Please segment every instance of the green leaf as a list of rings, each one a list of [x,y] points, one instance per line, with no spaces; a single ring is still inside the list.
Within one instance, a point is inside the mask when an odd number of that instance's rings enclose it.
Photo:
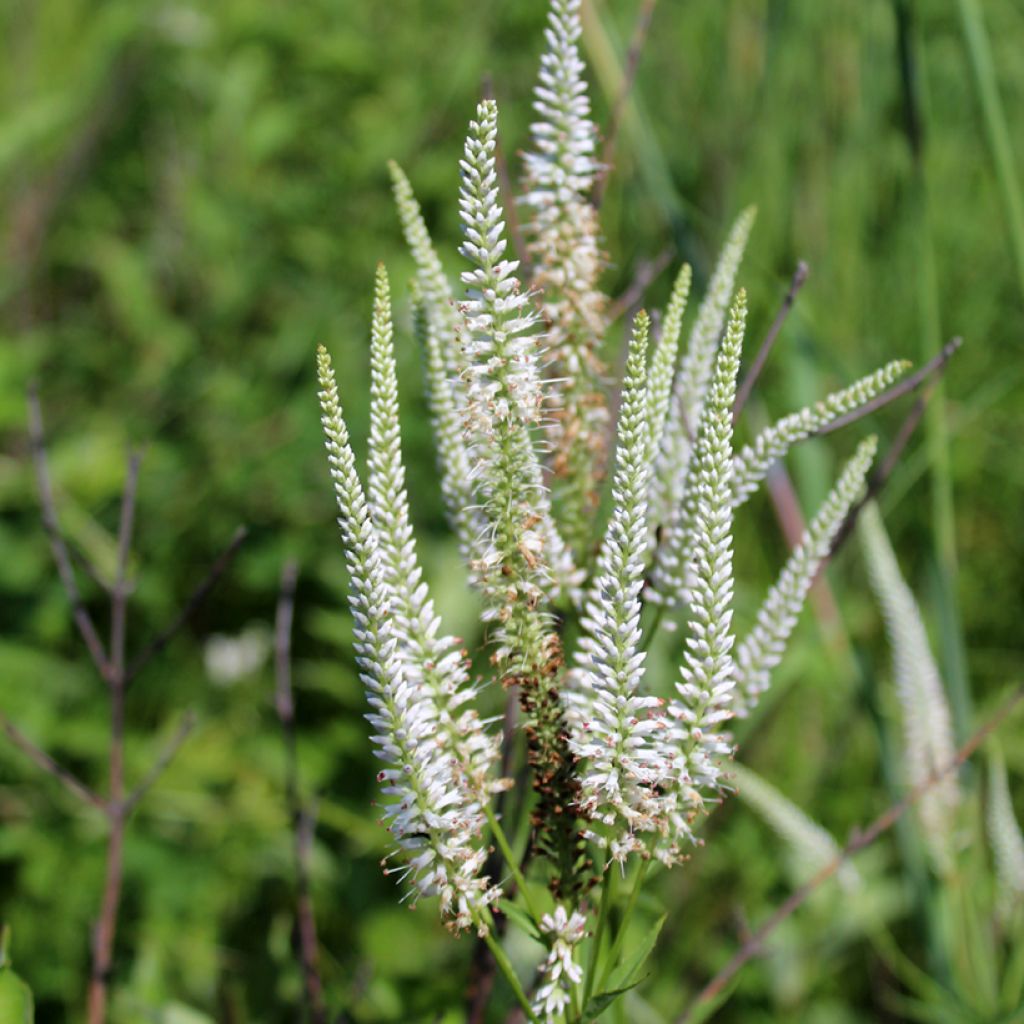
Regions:
[[[651,927],[644,931],[640,940],[630,956],[621,963],[612,973],[609,979],[610,990],[632,987],[631,983],[634,979],[652,952],[667,916],[664,912],[654,923]]]
[[[584,1009],[583,1016],[584,1021],[595,1020],[624,993],[636,987],[649,978],[651,974],[647,974],[629,984],[619,988],[605,991],[591,997]]]
[[[543,938],[529,914],[522,908],[506,899],[500,899],[497,904],[498,909],[513,922],[532,938],[539,942],[543,942]]]
[[[636,977],[652,951],[668,914],[662,914],[651,927],[644,932],[640,941],[630,956],[613,971],[609,979],[609,988],[591,997],[584,1009],[584,1020],[595,1019],[624,993],[638,986],[650,976]]]

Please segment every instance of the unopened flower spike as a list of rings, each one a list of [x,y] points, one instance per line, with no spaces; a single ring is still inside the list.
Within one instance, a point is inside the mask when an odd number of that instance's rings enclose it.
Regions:
[[[660,451],[666,427],[678,359],[678,353],[683,319],[687,307],[692,281],[692,269],[689,264],[683,264],[676,278],[665,314],[660,337],[651,362],[647,401],[647,419],[649,430],[648,446],[652,463]]]
[[[873,435],[863,441],[844,469],[836,485],[825,500],[788,559],[778,579],[766,596],[757,614],[753,628],[738,646],[736,653],[737,674],[736,713],[745,716],[758,702],[762,693],[768,688],[771,672],[779,663],[808,593],[822,562],[828,555],[834,540],[853,506],[864,493],[866,477],[877,449],[877,439]]]
[[[754,493],[773,463],[782,458],[793,445],[825,427],[841,416],[865,404],[898,380],[912,364],[903,360],[895,360],[857,381],[848,387],[829,395],[824,399],[781,419],[761,432],[752,444],[744,447],[736,456],[733,480],[733,502],[735,507],[742,505],[750,495]]]
[[[1015,815],[1008,782],[1006,767],[1001,751],[994,744],[988,759],[988,777],[986,819],[987,832],[995,863],[997,876],[1002,894],[1002,902],[1010,909],[1024,902],[1024,836]]]
[[[592,824],[587,834],[617,861],[645,849],[644,833],[667,832],[661,790],[671,777],[671,756],[662,742],[667,725],[662,712],[663,701],[642,691],[644,654],[641,649],[640,599],[647,548],[646,495],[650,470],[646,378],[649,317],[642,311],[635,319],[626,368],[612,496],[613,512],[598,560],[597,573],[580,621],[584,631],[572,676],[572,688],[564,693],[569,713],[573,753],[580,758],[580,802]]]
[[[371,709],[367,717],[374,729],[374,752],[387,765],[378,775],[385,798],[384,821],[407,859],[401,870],[414,897],[439,894],[442,914],[453,928],[484,927],[482,914],[501,892],[480,875],[486,855],[479,837],[472,832],[474,810],[455,781],[450,760],[436,742],[436,710],[432,701],[421,700],[406,675],[390,608],[392,596],[344,420],[330,358],[322,346],[317,356],[323,429],[340,515],[339,519],[351,581],[350,602],[353,618],[356,661]]]
[[[775,787],[750,769],[735,762],[730,768],[737,795],[760,815],[788,846],[792,861],[794,875],[800,884],[806,883],[840,856],[841,850],[833,835],[814,820]],[[847,890],[860,886],[861,878],[852,863],[845,862],[837,873],[840,882]]]
[[[731,717],[735,683],[735,666],[732,653],[734,638],[732,626],[733,574],[731,482],[732,470],[732,414],[746,315],[746,294],[741,288],[734,303],[726,333],[715,362],[694,453],[694,477],[693,584],[690,596],[690,626],[677,694],[669,708],[680,729],[685,772],[696,796],[714,795],[721,787],[722,761],[732,755],[732,747],[722,730]]]
[[[731,229],[700,305],[674,384],[669,412],[652,482],[651,517],[653,525],[670,524],[681,509],[686,490],[694,439],[697,433],[706,392],[741,260],[753,225],[756,211],[751,207],[743,211]]]
[[[550,464],[555,478],[556,507],[568,540],[578,552],[589,540],[598,497],[597,487],[604,470],[608,414],[599,349],[605,329],[605,298],[597,283],[606,262],[600,249],[597,211],[589,199],[598,168],[594,157],[597,141],[578,44],[581,33],[580,0],[551,0],[534,106],[539,119],[531,125],[532,147],[524,156],[524,227],[534,271],[530,285],[539,292],[540,307],[545,326],[550,385],[546,396],[549,408],[547,433],[551,448]]]
[[[931,651],[925,626],[915,598],[902,576],[876,503],[870,502],[861,510],[858,525],[867,560],[869,578],[882,612],[892,653],[894,681],[903,719],[904,760],[907,787],[929,784],[917,804],[922,829],[935,869],[944,874],[952,867],[953,830],[961,793],[955,773],[945,771],[956,756],[949,705],[938,669]]]
[[[371,519],[377,534],[385,579],[391,591],[394,628],[408,683],[426,699],[433,700],[437,719],[437,742],[455,769],[456,780],[476,801],[485,801],[493,782],[490,776],[497,754],[497,737],[486,735],[475,709],[467,706],[477,694],[469,682],[467,668],[457,639],[444,635],[417,558],[401,451],[398,394],[389,285],[386,271],[382,263],[377,270],[371,338],[371,404],[368,490]],[[467,818],[467,828],[478,833],[484,824],[481,809]]]

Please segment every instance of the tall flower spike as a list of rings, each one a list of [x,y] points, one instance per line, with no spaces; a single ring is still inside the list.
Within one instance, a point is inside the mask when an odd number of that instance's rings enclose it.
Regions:
[[[580,840],[571,809],[577,804],[577,789],[557,685],[562,665],[561,647],[545,604],[552,591],[575,592],[580,580],[555,526],[531,432],[540,419],[543,401],[534,330],[536,318],[530,297],[520,292],[515,262],[503,259],[506,247],[494,159],[497,109],[492,100],[478,106],[477,120],[471,123],[461,167],[460,205],[465,236],[461,252],[475,267],[461,275],[469,294],[463,305],[467,429],[472,440],[481,497],[491,526],[486,551],[476,564],[486,596],[485,621],[492,622],[498,646],[493,656],[506,684],[518,684],[534,784],[539,796],[535,843],[555,864],[555,889],[579,885]]]
[[[626,370],[613,489],[613,512],[598,560],[597,576],[581,621],[584,632],[573,677],[574,688],[565,693],[573,753],[581,759],[581,802],[586,817],[603,827],[592,827],[588,835],[620,862],[631,852],[645,849],[640,833],[666,829],[660,819],[661,801],[659,787],[671,777],[661,737],[667,726],[661,711],[663,700],[641,693],[644,654],[640,647],[640,598],[647,545],[646,494],[649,472],[646,371],[649,318],[643,311],[635,319]]]
[[[491,617],[499,623],[500,659],[536,667],[546,632],[536,611],[553,579],[563,584],[574,576],[569,555],[555,527],[530,429],[540,422],[543,398],[534,330],[537,320],[529,296],[520,290],[515,261],[503,259],[507,248],[494,159],[497,127],[497,106],[488,99],[479,104],[476,121],[471,123],[461,167],[460,205],[465,237],[460,251],[475,267],[461,275],[469,290],[462,308],[465,318],[463,345],[465,356],[466,422],[493,537],[480,565],[492,596]]]
[[[781,419],[760,433],[752,445],[745,446],[736,456],[733,480],[733,507],[739,507],[754,493],[774,462],[783,457],[791,446],[820,430],[841,416],[863,405],[890,386],[904,374],[911,364],[903,360],[895,360],[857,381],[848,387],[829,395],[824,399]]]
[[[456,380],[450,377],[445,362],[445,338],[439,331],[436,319],[428,314],[418,282],[414,279],[412,286],[413,331],[424,353],[426,388],[436,446],[441,492],[449,521],[458,541],[460,552],[467,565],[475,563],[483,556],[487,521],[477,501],[471,457],[464,438],[464,418],[456,388]]]
[[[477,695],[469,683],[466,660],[454,638],[439,633],[440,624],[418,561],[410,516],[401,450],[397,375],[393,347],[393,332],[388,277],[383,264],[378,264],[371,336],[371,406],[368,491],[371,519],[378,538],[385,580],[390,588],[394,627],[409,684],[426,699],[433,701],[437,718],[437,742],[452,763],[457,782],[465,788],[469,797],[483,803],[495,784],[490,777],[497,755],[497,738],[486,735],[476,711],[465,706]],[[470,829],[478,833],[484,824],[482,810],[466,811]]]
[[[760,815],[788,846],[792,858],[794,874],[801,884],[808,881],[840,855],[840,848],[832,835],[777,789],[753,771],[736,762],[731,768],[738,796]],[[840,881],[847,889],[859,885],[860,879],[852,863],[845,863],[837,873]]]
[[[751,206],[741,214],[731,229],[713,273],[689,338],[687,348],[675,380],[670,408],[652,482],[651,517],[653,525],[668,524],[681,511],[693,448],[693,438],[697,432],[704,398],[739,267],[757,211]]]
[[[1002,903],[1012,906],[1024,900],[1024,836],[1015,816],[1007,778],[1005,763],[1001,753],[997,748],[993,748],[988,760],[988,793],[986,821],[989,840],[994,857],[998,881],[1003,893]]]
[[[864,507],[859,518],[859,528],[867,560],[869,578],[882,612],[893,657],[893,673],[903,721],[906,782],[911,787],[931,783],[918,804],[919,817],[933,864],[941,874],[950,869],[954,820],[960,797],[956,773],[946,773],[936,782],[929,782],[953,761],[955,750],[949,707],[941,679],[930,649],[926,629],[915,599],[902,576],[876,504],[872,502]]]
[[[597,212],[587,197],[594,183],[597,130],[590,118],[590,107],[578,45],[581,33],[580,0],[551,0],[534,106],[539,118],[532,126],[533,150],[525,154],[524,194],[520,200],[526,211],[525,228],[535,272],[530,285],[541,293],[541,312],[546,323],[550,373],[548,438],[551,444],[557,506],[568,540],[580,551],[590,539],[593,515],[598,502],[597,485],[604,471],[608,413],[602,378],[605,371],[598,353],[605,326],[603,311],[607,300],[596,285],[605,261],[599,247]]]
[[[751,632],[738,646],[736,654],[737,673],[736,714],[743,716],[756,706],[762,693],[768,688],[771,672],[779,663],[813,581],[849,511],[864,492],[865,479],[877,449],[877,439],[873,435],[863,441],[845,467],[836,485],[823,503],[761,605]]]
[[[686,309],[692,281],[692,270],[689,264],[683,264],[676,278],[664,319],[660,338],[651,363],[647,402],[647,419],[649,427],[649,452],[652,462],[660,451],[665,430],[677,361],[682,322]]]
[[[446,375],[449,380],[454,380],[462,368],[460,351],[456,341],[457,314],[452,289],[432,242],[410,182],[401,167],[393,160],[388,163],[396,205],[406,241],[417,267],[417,279],[427,317],[437,335],[443,342],[440,350],[443,357]]]
[[[388,766],[377,775],[388,801],[382,819],[409,860],[402,868],[390,869],[409,879],[413,896],[440,894],[442,914],[453,928],[484,927],[482,913],[501,892],[479,876],[486,856],[478,835],[472,833],[475,809],[466,807],[462,789],[455,785],[450,763],[436,742],[437,721],[433,701],[421,700],[406,676],[389,608],[392,597],[345,425],[330,357],[321,345],[317,357],[322,417],[331,472],[340,512],[339,519],[351,581],[350,601],[354,622],[354,642],[357,664],[371,709],[367,717],[374,729],[375,754]]]
[[[731,480],[732,470],[732,413],[746,317],[746,294],[739,290],[715,365],[696,443],[694,461],[695,519],[690,633],[675,697],[669,710],[679,725],[685,762],[682,766],[696,795],[721,789],[721,761],[733,751],[720,729],[731,717],[736,674],[733,658],[732,606],[733,592]]]
[[[487,525],[475,499],[469,455],[463,432],[464,395],[456,383],[463,367],[462,355],[458,340],[458,315],[451,287],[432,242],[409,180],[395,160],[388,163],[395,199],[404,235],[417,268],[413,305],[416,331],[425,353],[427,393],[438,450],[442,494],[448,518],[459,542],[460,550],[467,563],[479,557],[479,541]]]

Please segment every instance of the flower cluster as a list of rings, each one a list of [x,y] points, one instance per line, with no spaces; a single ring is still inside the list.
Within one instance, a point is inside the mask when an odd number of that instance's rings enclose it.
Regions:
[[[534,994],[533,1012],[544,1021],[557,1021],[571,1000],[571,987],[582,980],[582,969],[574,960],[575,950],[585,936],[586,917],[577,911],[567,912],[563,904],[558,904],[552,913],[543,915],[540,922],[540,930],[549,941],[549,952],[540,969],[540,981]]]
[[[542,56],[534,106],[539,119],[531,125],[532,147],[524,156],[522,207],[532,269],[531,287],[538,292],[538,307],[546,327],[546,342],[552,375],[560,380],[557,397],[550,402],[547,430],[559,509],[566,536],[577,550],[584,549],[590,535],[590,519],[596,509],[607,444],[608,404],[602,381],[606,372],[598,352],[606,327],[604,316],[606,300],[597,283],[605,262],[600,248],[597,212],[589,197],[599,169],[594,157],[598,131],[591,119],[583,62],[578,51],[580,0],[552,0],[545,36],[548,48]]]
[[[961,795],[955,774],[945,771],[954,759],[955,750],[950,711],[942,680],[930,648],[926,628],[914,595],[903,578],[877,506],[873,501],[865,507],[859,521],[859,529],[867,558],[869,579],[880,606],[892,649],[894,682],[903,720],[906,781],[910,787],[930,784],[916,806],[933,864],[939,872],[948,872],[952,863],[954,819]]]
[[[390,165],[401,225],[417,268],[412,291],[413,321],[424,353],[427,393],[439,454],[440,490],[472,584],[478,589],[495,678],[518,698],[503,735],[510,767],[529,776],[533,791],[520,799],[522,852],[514,853],[491,797],[506,784],[497,777],[498,733],[482,718],[463,645],[444,633],[419,564],[402,459],[390,296],[386,272],[378,268],[370,347],[371,405],[367,493],[363,495],[327,354],[320,355],[321,401],[352,585],[357,658],[369,699],[376,751],[384,761],[385,820],[399,843],[415,893],[440,893],[444,915],[455,925],[486,929],[497,889],[481,875],[491,831],[527,905],[532,901],[519,864],[547,882],[558,906],[532,923],[548,949],[531,1014],[554,1020],[574,1002],[581,969],[572,958],[585,933],[588,886],[612,864],[625,873],[628,861],[678,863],[699,839],[699,816],[730,788],[731,719],[750,710],[768,685],[814,578],[862,490],[876,447],[872,438],[860,445],[788,560],[745,636],[734,621],[733,516],[773,463],[800,439],[830,427],[888,387],[906,367],[896,362],[774,425],[736,453],[734,411],[747,311],[745,292],[735,286],[755,214],[746,210],[734,224],[684,344],[684,323],[694,274],[680,267],[663,316],[634,316],[621,391],[609,384],[598,354],[609,331],[599,279],[605,261],[591,193],[600,169],[579,48],[580,0],[552,0],[521,194],[529,267],[511,254],[496,162],[498,107],[485,99],[471,122],[460,165],[461,287],[451,286],[405,173]],[[676,680],[650,671],[646,653],[664,617],[687,629]],[[913,686],[930,685],[918,670]]]
[[[351,581],[350,605],[353,613],[356,660],[371,709],[367,717],[373,729],[376,754],[387,766],[377,774],[385,798],[384,821],[409,862],[392,870],[409,879],[413,895],[440,895],[442,913],[455,928],[486,927],[484,912],[501,893],[481,875],[486,853],[481,840],[482,810],[478,799],[462,781],[455,763],[468,750],[472,766],[481,764],[478,744],[466,737],[461,751],[446,742],[439,703],[424,694],[409,673],[402,627],[396,628],[396,597],[381,549],[381,532],[375,528],[356,466],[329,357],[322,347],[317,355],[322,417]],[[471,735],[479,723],[469,722],[463,724]]]

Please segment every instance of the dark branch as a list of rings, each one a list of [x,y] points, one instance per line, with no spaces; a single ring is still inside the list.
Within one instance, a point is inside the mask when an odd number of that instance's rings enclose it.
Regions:
[[[77,778],[72,772],[62,766],[15,727],[5,715],[0,715],[0,722],[4,732],[13,744],[35,763],[42,770],[56,779],[73,795],[81,802],[89,804],[106,813],[109,811],[105,801]]]
[[[149,643],[128,668],[125,677],[126,685],[132,682],[155,655],[161,652],[177,634],[204,602],[229,567],[240,547],[249,534],[246,527],[240,526],[236,530],[230,542],[214,562],[206,576],[196,588],[175,619]]]
[[[643,261],[638,265],[633,279],[624,292],[610,303],[606,311],[606,322],[610,325],[641,303],[648,287],[670,263],[675,252],[675,247],[668,243],[653,259]]]
[[[602,204],[607,183],[614,161],[614,156],[627,101],[634,86],[640,59],[649,31],[654,10],[657,0],[643,0],[636,17],[630,45],[627,53],[622,83],[611,113],[606,139],[601,155],[599,178],[595,183],[591,199],[592,205],[599,209]]]
[[[811,436],[821,436],[843,428],[872,413],[905,395],[918,389],[926,380],[934,375],[941,375],[950,359],[962,345],[962,338],[954,336],[939,353],[912,375],[894,385],[868,402],[822,427]]]
[[[733,406],[733,424],[737,422],[751,394],[800,290],[806,281],[809,273],[808,265],[801,259],[793,273],[788,290],[751,366],[740,386]]]
[[[42,521],[50,541],[51,550],[63,586],[72,609],[73,618],[97,670],[107,679],[108,668],[106,651],[78,589],[68,549],[60,530],[49,470],[41,408],[36,388],[32,386],[28,391],[29,435],[40,500]]]
[[[123,812],[125,816],[130,814],[169,766],[193,730],[196,724],[195,712],[189,710],[185,714],[176,732],[160,754],[146,775],[135,787],[124,801]]]
[[[282,568],[275,622],[275,708],[282,727],[286,751],[286,797],[292,822],[296,878],[296,925],[306,1007],[312,1024],[326,1024],[327,1017],[318,965],[318,942],[310,879],[310,862],[315,831],[315,811],[304,804],[299,789],[297,740],[291,666],[291,643],[298,572],[297,564],[290,560]]]
[[[852,507],[834,539],[828,554],[819,569],[819,574],[836,554],[851,534],[864,507],[878,496],[885,487],[917,426],[921,419],[935,384],[932,384],[915,402],[902,423],[896,437],[876,471],[869,478],[864,497]]]
[[[995,729],[1007,718],[1024,696],[1024,687],[1018,689],[971,737],[957,752],[951,761],[910,790],[902,800],[891,806],[864,829],[856,831],[843,849],[808,882],[794,891],[752,935],[735,955],[701,991],[678,1020],[676,1024],[685,1024],[700,1005],[717,997],[747,962],[759,952],[768,936],[803,904],[823,883],[836,874],[847,860],[870,845],[897,822],[924,794],[942,779],[962,766]]]
[[[114,581],[110,591],[111,603],[111,630],[108,684],[123,688],[125,660],[125,636],[128,589],[127,578],[135,516],[138,479],[141,457],[141,453],[133,452],[129,457],[122,497]]]

